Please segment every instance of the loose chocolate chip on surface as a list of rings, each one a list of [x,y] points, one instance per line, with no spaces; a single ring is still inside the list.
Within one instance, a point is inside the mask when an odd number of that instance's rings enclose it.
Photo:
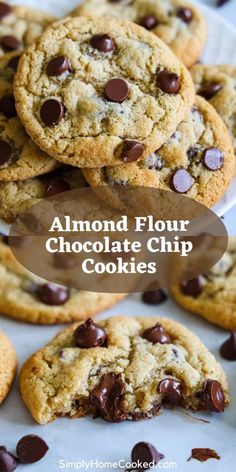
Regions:
[[[224,154],[220,149],[213,147],[206,149],[203,154],[203,162],[205,166],[208,170],[215,171],[221,169],[224,163]]]
[[[115,78],[108,81],[105,87],[105,95],[108,100],[113,102],[122,103],[128,97],[129,91],[129,87],[126,81],[122,79],[119,78]]]
[[[44,440],[38,436],[33,434],[30,434],[23,437],[18,443],[16,449],[17,455],[20,461],[20,462],[24,463],[29,464],[37,462],[43,458],[49,449],[48,446]]]
[[[0,101],[0,111],[8,118],[15,117],[17,113],[16,114],[15,101],[14,96],[11,94],[7,94],[2,97]]]
[[[192,453],[189,459],[187,460],[190,461],[191,459],[195,459],[201,462],[205,462],[210,459],[215,459],[220,460],[220,456],[214,450],[207,448],[194,448],[193,450],[192,448]]]
[[[18,55],[18,56],[13,57],[9,60],[8,65],[8,67],[12,69],[16,72],[18,67],[21,56],[22,55]]]
[[[114,51],[115,45],[113,40],[109,35],[105,34],[97,34],[99,35],[94,35],[91,39],[91,46],[101,52],[108,53],[106,52],[111,52],[113,49]]]
[[[22,46],[21,42],[14,36],[10,35],[3,35],[0,41],[1,46],[5,52],[8,52],[17,50],[21,48]]]
[[[181,287],[181,291],[186,295],[188,295],[194,297],[194,298],[199,296],[202,292],[204,284],[204,278],[201,276],[199,276],[186,282],[182,282]]]
[[[142,156],[144,149],[144,148],[143,144],[137,141],[130,140],[126,140],[124,143],[122,154],[122,158],[124,162],[132,162],[136,161]]]
[[[0,2],[0,20],[9,15],[12,13],[12,9],[11,6],[3,2]]]
[[[147,15],[143,17],[142,17],[140,21],[140,25],[147,29],[148,30],[150,30],[156,27],[158,23],[157,18],[153,15]]]
[[[94,323],[92,319],[88,319],[85,323],[81,324],[76,330],[74,334],[74,338],[78,347],[84,348],[101,347],[105,345],[107,340],[107,335],[105,331],[102,327],[97,324]]]
[[[61,102],[55,99],[49,99],[44,102],[41,108],[40,113],[41,118],[44,123],[48,126],[54,126],[59,124],[63,118],[65,114],[65,108]]]
[[[175,192],[180,193],[187,193],[191,188],[193,184],[193,180],[191,176],[186,169],[177,169],[173,174],[171,178],[171,182],[172,188]]]
[[[177,10],[177,15],[183,22],[187,23],[190,23],[192,21],[193,17],[193,13],[191,9],[186,7],[182,7]]]
[[[170,94],[177,94],[181,88],[181,84],[179,76],[175,73],[167,70],[168,69],[164,69],[163,71],[158,72],[157,77],[157,84],[160,89],[164,92]]]
[[[150,291],[143,293],[142,298],[143,302],[150,305],[157,305],[161,304],[167,300],[167,297],[164,291],[160,289],[152,291]]]
[[[206,406],[208,410],[216,412],[223,412],[224,410],[225,400],[225,396],[221,385],[219,381],[215,380],[207,380],[205,383],[202,396]]]
[[[13,155],[13,151],[11,145],[7,142],[3,140],[0,140],[0,166],[1,166],[9,162],[11,159]]]
[[[13,472],[16,468],[18,465],[18,461],[17,459],[14,455],[7,451],[6,447],[4,446],[0,446],[0,472]]]
[[[177,380],[171,378],[167,378],[160,381],[160,382],[158,386],[158,392],[163,395],[163,397],[167,400],[173,405],[178,405],[180,402],[182,398],[182,393],[181,382]]]
[[[164,459],[165,456],[157,451],[157,450],[152,444],[145,442],[142,442],[138,443],[133,447],[131,455],[131,459],[132,463],[138,464],[142,467],[145,463],[149,464],[150,467],[145,467],[140,470],[143,470],[147,469],[154,466],[153,465],[153,464],[157,464],[160,460]]]
[[[222,345],[220,349],[220,353],[223,358],[232,361],[236,361],[236,332],[234,331],[235,332],[231,332],[230,336]]]
[[[60,287],[49,283],[43,285],[38,288],[38,295],[41,301],[47,305],[51,306],[55,305],[56,306],[64,305],[69,298],[69,292],[67,288],[63,287]]]
[[[170,344],[171,340],[169,335],[165,332],[163,327],[158,323],[156,325],[144,331],[144,332],[142,335],[143,338],[150,342],[154,344],[158,343],[163,344]]]
[[[125,385],[122,381],[119,375],[111,372],[103,375],[100,384],[90,393],[89,400],[90,405],[94,408],[97,414],[103,419],[108,422],[120,422],[126,420],[126,414],[123,409],[122,402],[123,404],[123,397],[125,390]]]
[[[58,57],[54,57],[47,65],[46,71],[48,76],[59,76],[68,71],[69,73],[72,70],[70,64],[68,60],[65,56],[56,56]]]
[[[47,197],[49,197],[60,193],[65,192],[70,190],[70,185],[64,179],[60,178],[56,178],[56,179],[51,181],[47,183],[45,191]]]
[[[215,95],[222,89],[222,85],[220,83],[214,82],[210,82],[212,83],[207,83],[203,84],[199,91],[198,90],[198,94],[206,99],[210,99]]]

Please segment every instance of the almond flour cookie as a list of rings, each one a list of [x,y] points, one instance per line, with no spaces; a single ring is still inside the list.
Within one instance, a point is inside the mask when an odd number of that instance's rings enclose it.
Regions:
[[[63,166],[63,167],[53,172],[35,178],[22,181],[12,182],[4,182],[0,183],[0,216],[6,223],[12,223],[21,213],[41,199],[67,191],[86,186],[86,182],[79,168],[78,169],[67,166]]]
[[[229,400],[227,380],[221,367],[214,357],[194,334],[176,322],[162,318],[138,318],[121,316],[112,318],[95,323],[90,319],[81,325],[75,324],[58,334],[48,345],[31,356],[23,366],[20,377],[20,388],[25,403],[35,420],[41,424],[45,424],[61,416],[76,418],[92,413],[109,422],[118,422],[126,420],[138,420],[152,417],[158,414],[164,402],[169,402],[174,406],[178,405],[195,410],[223,411]]]
[[[210,322],[228,330],[236,330],[236,237],[230,237],[229,242],[228,249],[220,261],[207,273],[181,285],[181,287],[172,287],[172,294],[177,303],[187,310],[206,318]]]
[[[0,330],[0,405],[4,401],[10,390],[16,374],[17,364],[17,359],[15,351],[12,345],[6,335]]]
[[[135,160],[154,151],[175,131],[177,125],[186,115],[194,99],[193,85],[189,73],[167,47],[156,37],[141,27],[128,22],[115,20],[111,18],[67,18],[48,29],[33,46],[29,48],[21,58],[15,82],[15,96],[18,113],[32,139],[46,152],[60,161],[79,167],[101,167],[105,165],[117,165]]]
[[[185,65],[189,67],[199,59],[202,50],[206,39],[206,23],[203,16],[199,10],[187,1],[179,0],[120,0],[116,1],[108,0],[87,0],[71,13],[75,16],[107,16],[119,18],[131,21],[142,26],[162,39],[174,52]]]
[[[125,294],[102,293],[88,292],[80,290],[71,289],[50,283],[27,270],[22,265],[18,263],[10,249],[7,245],[7,241],[0,243],[0,311],[9,317],[22,321],[35,324],[46,324],[65,323],[85,319],[89,316],[92,316],[103,310],[110,308],[111,306],[124,298]],[[71,267],[67,265],[68,259],[62,261],[61,267],[65,270]]]
[[[226,124],[231,134],[233,141],[235,152],[236,153],[236,66],[223,65],[211,66],[198,64],[191,68],[192,76],[196,87],[197,93],[201,95],[213,105]]]
[[[182,193],[208,207],[212,206],[224,193],[233,175],[234,169],[234,155],[231,140],[225,125],[212,106],[201,97],[197,97],[195,104],[188,116],[178,127],[176,131],[162,147],[147,157],[135,163],[130,163],[124,166],[117,166],[98,169],[86,169],[82,171],[89,184],[94,187],[108,185],[124,185],[140,187],[152,187],[164,190],[172,190],[177,193]]]
[[[33,142],[26,133],[16,113],[14,96],[13,95],[13,82],[15,73],[17,69],[20,56],[19,52],[14,52],[0,57],[0,181],[24,180],[50,171],[58,167],[58,163],[45,153],[40,150]]]
[[[31,7],[20,5],[11,5],[1,1],[0,4],[0,55],[17,50],[21,50],[34,43],[37,38],[41,35],[45,28],[55,20],[55,18],[40,10],[29,8]]]

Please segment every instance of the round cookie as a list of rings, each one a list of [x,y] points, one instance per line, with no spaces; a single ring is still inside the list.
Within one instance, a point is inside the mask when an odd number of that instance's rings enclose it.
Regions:
[[[40,10],[29,8],[31,7],[20,5],[10,5],[2,1],[0,3],[0,55],[17,50],[21,50],[35,42],[35,41],[42,33],[55,19],[46,13]]]
[[[16,77],[14,89],[18,113],[32,139],[46,152],[60,161],[79,167],[99,167],[133,161],[152,152],[164,143],[187,113],[194,100],[194,90],[190,74],[169,49],[154,35],[137,25],[111,18],[77,18],[66,19],[53,25],[22,56]]]
[[[211,322],[227,330],[236,330],[236,237],[230,237],[229,242],[228,249],[220,261],[206,274],[178,287],[172,287],[172,294],[175,301],[182,307],[191,312],[199,315]]]
[[[71,13],[75,16],[109,16],[124,19],[139,24],[159,37],[168,45],[182,62],[188,67],[195,63],[199,59],[202,50],[205,43],[207,30],[205,20],[199,9],[187,1],[179,0],[132,0],[120,0],[116,1],[108,0],[87,0]]]
[[[7,336],[0,330],[0,405],[4,401],[10,390],[16,374],[17,366],[17,357],[14,349]]]
[[[235,152],[236,154],[236,66],[222,65],[204,65],[198,64],[193,66],[191,70],[192,76],[196,87],[197,93],[205,98],[212,104],[224,121],[230,131],[233,141]]]
[[[89,184],[94,187],[103,186],[109,184],[109,191],[113,185],[144,187],[152,187],[164,190],[172,190],[178,193],[183,193],[208,207],[212,206],[224,193],[233,175],[234,169],[234,155],[231,140],[225,125],[212,106],[201,97],[196,97],[195,105],[190,112],[188,116],[178,127],[176,131],[164,145],[145,159],[122,166],[107,167],[100,169],[86,169],[82,171]]]
[[[90,292],[80,290],[70,289],[49,283],[45,280],[30,272],[18,263],[10,249],[3,241],[0,245],[0,277],[1,281],[0,292],[0,311],[9,317],[22,321],[35,324],[46,324],[65,323],[85,319],[107,309],[124,298],[125,294],[102,293]]]
[[[50,171],[58,167],[58,163],[48,155],[39,149],[33,142],[26,133],[22,124],[17,116],[15,108],[15,103],[13,95],[13,83],[14,77],[20,56],[19,52],[13,52],[0,57],[0,181],[24,180]]]
[[[82,174],[80,169],[73,168],[68,166],[63,166],[63,167],[53,172],[35,178],[22,181],[12,182],[4,182],[0,183],[0,216],[6,223],[11,223],[24,211],[39,200],[68,190],[72,190],[76,188],[85,187],[87,184]]]
[[[91,319],[82,325],[73,325],[61,332],[46,346],[30,357],[23,366],[20,375],[20,388],[23,399],[35,420],[41,424],[45,424],[61,416],[76,418],[92,413],[109,422],[118,422],[126,420],[139,420],[157,415],[165,401],[169,401],[173,406],[179,405],[195,410],[222,411],[229,401],[228,387],[225,374],[215,358],[195,335],[183,326],[169,319],[145,317],[140,318],[121,316],[93,323]]]

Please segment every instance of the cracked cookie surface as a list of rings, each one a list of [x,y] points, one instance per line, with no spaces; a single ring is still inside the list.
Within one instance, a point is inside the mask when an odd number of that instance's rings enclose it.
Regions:
[[[24,180],[50,171],[58,167],[58,163],[48,155],[39,149],[26,133],[25,130],[18,117],[15,108],[15,103],[13,95],[13,82],[18,63],[18,59],[20,56],[19,52],[13,52],[0,57],[0,181],[11,181]]]
[[[4,401],[10,390],[16,374],[17,364],[17,357],[14,349],[11,343],[6,335],[0,330],[0,405]]]
[[[182,307],[191,312],[199,315],[206,319],[210,322],[228,330],[236,330],[236,237],[230,237],[228,248],[221,260],[206,274],[182,286],[172,288],[172,294],[177,303]]]
[[[197,97],[195,104],[188,116],[178,127],[176,131],[162,147],[147,157],[135,163],[98,169],[86,169],[82,171],[89,184],[94,187],[109,185],[109,192],[114,185],[143,187],[152,187],[164,190],[172,190],[178,193],[184,193],[190,198],[194,199],[210,208],[224,193],[229,184],[234,172],[234,155],[231,140],[225,125],[213,108],[201,97]],[[207,161],[210,155],[211,164]],[[220,156],[222,153],[222,161]]]
[[[120,316],[96,322],[96,327],[89,319],[82,327],[76,324],[58,334],[49,344],[30,357],[23,366],[20,377],[20,388],[25,403],[35,420],[42,424],[48,423],[59,416],[80,417],[90,413],[97,413],[107,421],[135,420],[152,417],[158,413],[164,399],[194,410],[207,409],[211,410],[210,401],[206,406],[206,396],[200,394],[206,390],[206,384],[211,385],[213,380],[218,392],[222,409],[229,401],[227,381],[224,372],[213,356],[196,336],[183,326],[173,321],[162,318],[141,317],[139,318]],[[154,337],[150,336],[154,331]],[[161,337],[158,342],[159,333]]]
[[[175,130],[177,125],[186,115],[194,100],[194,92],[191,77],[188,71],[159,39],[139,26],[131,23],[111,18],[81,18],[77,17],[56,23],[45,32],[36,43],[25,52],[21,59],[16,77],[14,89],[18,113],[29,134],[40,147],[60,161],[80,167],[100,167],[104,165],[118,165],[131,159],[137,159],[152,152],[166,141]]]
[[[87,0],[73,11],[71,15],[90,16],[109,16],[128,20],[141,25],[162,39],[173,51],[185,65],[189,67],[199,59],[202,50],[206,39],[206,24],[204,18],[199,9],[194,6],[187,1],[177,0],[119,0],[115,2],[111,0]]]

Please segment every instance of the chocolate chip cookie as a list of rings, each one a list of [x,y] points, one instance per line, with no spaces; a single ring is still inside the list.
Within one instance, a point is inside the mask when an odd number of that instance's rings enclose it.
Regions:
[[[137,162],[121,166],[107,167],[100,169],[85,169],[83,173],[90,186],[103,186],[109,184],[109,190],[113,186],[121,186],[152,187],[164,190],[171,190],[177,193],[183,193],[210,208],[224,193],[233,175],[234,169],[234,155],[231,140],[225,125],[212,106],[201,97],[197,97],[195,104],[188,116],[178,127],[176,131],[162,147],[144,159]]]
[[[29,48],[21,58],[15,82],[15,96],[18,113],[29,135],[43,150],[64,163],[80,167],[101,167],[105,165],[117,165],[136,160],[149,154],[162,145],[175,130],[179,122],[183,120],[194,100],[194,93],[192,81],[188,71],[165,45],[154,35],[137,25],[112,18],[78,18],[66,19],[48,28],[35,44]]]
[[[61,416],[76,418],[92,413],[109,422],[118,422],[126,420],[139,420],[157,415],[165,401],[173,406],[179,405],[196,410],[223,411],[229,400],[227,380],[221,367],[213,356],[196,336],[183,326],[171,320],[147,317],[137,318],[124,316],[112,318],[95,323],[90,319],[81,325],[76,324],[61,332],[45,347],[30,357],[23,366],[20,377],[20,388],[25,403],[35,420],[41,424],[45,424]]]
[[[50,283],[25,269],[22,265],[18,263],[10,249],[7,245],[7,239],[0,243],[0,311],[7,316],[22,321],[35,324],[48,324],[63,323],[85,319],[89,316],[92,316],[103,310],[110,308],[111,306],[124,298],[124,294],[103,293],[89,292],[72,289]],[[64,265],[64,271],[70,267]]]
[[[180,287],[172,287],[172,294],[175,300],[184,308],[207,319],[208,321],[228,330],[236,330],[236,237],[230,237],[229,242],[228,249],[220,261],[207,273],[181,285]]]
[[[8,3],[0,1],[0,55],[17,50],[21,50],[30,45],[41,35],[45,28],[55,20],[55,18],[40,10],[29,8],[31,7],[20,5],[9,5]]]
[[[86,0],[71,13],[75,16],[107,16],[119,18],[131,21],[138,24],[159,37],[168,45],[185,65],[189,67],[199,59],[202,50],[206,39],[206,24],[203,16],[197,7],[194,6],[187,1],[179,0],[119,0],[114,2],[113,0]]]
[[[14,349],[7,336],[0,330],[0,405],[4,401],[10,390],[15,377],[17,366],[17,357]]]

